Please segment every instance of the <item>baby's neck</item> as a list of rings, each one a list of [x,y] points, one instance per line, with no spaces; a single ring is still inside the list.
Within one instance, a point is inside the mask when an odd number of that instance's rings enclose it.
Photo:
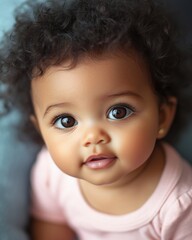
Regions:
[[[149,159],[135,175],[128,178],[127,181],[124,179],[115,184],[111,185],[103,186],[97,186],[82,180],[79,181],[80,187],[83,195],[88,204],[95,209],[101,212],[114,215],[120,215],[135,211],[143,205],[150,197],[156,188],[158,184],[164,168],[165,162],[165,156],[162,147],[157,145],[153,153],[153,157]]]

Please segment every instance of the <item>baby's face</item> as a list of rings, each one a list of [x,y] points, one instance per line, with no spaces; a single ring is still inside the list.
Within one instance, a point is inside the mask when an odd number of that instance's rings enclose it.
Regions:
[[[45,143],[53,159],[58,167],[65,173],[97,185],[113,184],[135,175],[138,170],[152,155],[155,143],[158,136],[160,119],[158,99],[151,86],[151,77],[147,67],[143,59],[133,51],[129,56],[120,55],[93,60],[87,58],[83,60],[75,67],[71,69],[65,69],[65,65],[50,67],[43,76],[37,78],[32,80],[32,95],[35,111],[37,123]]]

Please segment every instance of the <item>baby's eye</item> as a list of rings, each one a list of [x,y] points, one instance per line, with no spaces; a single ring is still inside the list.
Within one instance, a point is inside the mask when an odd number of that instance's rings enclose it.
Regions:
[[[132,115],[134,111],[130,108],[130,107],[121,105],[119,106],[115,106],[109,109],[107,116],[107,118],[111,119],[112,120],[118,120],[127,118],[131,115]]]
[[[75,126],[76,124],[77,126],[77,121],[71,116],[59,116],[61,117],[57,117],[57,118],[54,122],[54,126],[59,129],[71,128]]]

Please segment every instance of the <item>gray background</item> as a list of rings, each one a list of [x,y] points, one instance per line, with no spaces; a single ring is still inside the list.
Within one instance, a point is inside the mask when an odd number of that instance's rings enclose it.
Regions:
[[[34,162],[35,156],[38,150],[38,147],[26,142],[24,143],[17,140],[16,133],[16,129],[15,127],[18,121],[22,121],[21,117],[16,110],[3,117],[0,117],[0,240],[27,240],[28,236],[26,232],[26,227],[28,223],[29,215],[29,173],[32,163]],[[172,10],[180,21],[183,29],[186,30],[186,37],[181,40],[187,44],[192,44],[192,32],[191,28],[192,18],[192,0],[161,0],[168,3],[168,7]],[[9,29],[13,22],[13,17],[12,13],[15,6],[20,4],[24,0],[0,0],[0,37],[2,36],[5,30]],[[182,136],[176,146],[181,154],[190,161],[192,162],[192,120],[191,123],[182,134]],[[192,113],[192,108],[188,110]],[[0,109],[1,107],[1,101],[0,103]]]

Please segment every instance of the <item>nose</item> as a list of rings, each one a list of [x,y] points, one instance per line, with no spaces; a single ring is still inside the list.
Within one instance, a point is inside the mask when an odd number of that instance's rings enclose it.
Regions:
[[[93,127],[89,129],[85,132],[85,133],[83,137],[83,146],[86,147],[91,146],[89,145],[106,144],[109,142],[110,142],[110,137],[108,133],[103,129],[97,128],[98,127]]]

